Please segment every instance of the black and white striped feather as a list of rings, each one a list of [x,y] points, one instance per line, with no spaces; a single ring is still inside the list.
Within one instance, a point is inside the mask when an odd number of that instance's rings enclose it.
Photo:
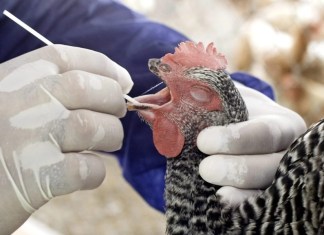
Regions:
[[[167,159],[166,187],[165,191],[167,226],[167,234],[176,235],[249,234],[324,234],[324,129],[324,124],[323,120],[313,126],[292,144],[280,163],[272,184],[261,195],[249,198],[236,208],[232,208],[225,204],[222,204],[220,198],[216,194],[219,186],[207,183],[199,176],[198,169],[199,163],[206,156],[197,149],[195,142],[197,130],[213,125],[225,125],[246,120],[248,115],[244,102],[227,74],[222,71],[213,71],[202,68],[188,69],[187,76],[191,79],[199,79],[204,81],[216,90],[221,97],[225,112],[208,113],[204,110],[186,103],[180,109],[182,113],[188,113],[187,118],[174,115],[171,119],[180,126],[186,140],[185,146],[178,157]]]

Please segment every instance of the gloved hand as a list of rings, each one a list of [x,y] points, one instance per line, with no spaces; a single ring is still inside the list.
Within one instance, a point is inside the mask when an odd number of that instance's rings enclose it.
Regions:
[[[59,45],[55,45],[36,50],[11,60],[0,65],[0,128],[1,132],[0,143],[0,228],[1,234],[9,234],[15,230],[37,209],[53,197],[70,193],[77,190],[91,189],[100,185],[105,176],[105,168],[103,162],[91,151],[81,152],[85,150],[115,151],[121,147],[123,136],[122,126],[118,118],[125,115],[126,109],[123,93],[128,93],[133,84],[127,71],[102,54],[84,49]]]
[[[247,197],[257,193],[269,186],[273,179],[279,163],[285,152],[284,150],[288,148],[292,141],[306,131],[306,125],[302,118],[296,113],[277,104],[267,97],[256,91],[235,82],[247,106],[249,113],[249,120],[245,122],[224,126],[207,128],[200,133],[197,140],[197,146],[203,152],[210,155],[201,162],[199,169],[200,175],[204,180],[213,184],[224,186],[218,190],[217,194],[221,195],[223,199],[234,205],[240,203]]]

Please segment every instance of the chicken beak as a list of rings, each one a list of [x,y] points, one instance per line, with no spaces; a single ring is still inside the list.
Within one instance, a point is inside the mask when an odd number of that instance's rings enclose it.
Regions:
[[[124,94],[124,98],[128,101],[126,104],[127,110],[129,111],[146,110],[152,108],[150,104],[144,104],[139,102],[135,99],[126,94]]]
[[[124,95],[124,98],[128,101],[126,105],[127,105],[127,109],[130,111],[143,111],[156,110],[162,108],[165,104],[170,103],[172,99],[170,91],[167,87],[154,94],[145,95],[136,97],[137,98],[133,98],[127,95]]]
[[[126,107],[127,105],[127,110],[130,111],[148,110],[153,109],[152,105],[142,104],[140,103],[136,104],[129,102],[127,102]]]

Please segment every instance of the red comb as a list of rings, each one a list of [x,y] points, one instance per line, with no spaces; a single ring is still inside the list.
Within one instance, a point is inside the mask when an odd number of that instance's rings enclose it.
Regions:
[[[224,55],[218,53],[213,43],[209,44],[205,50],[204,46],[202,42],[196,43],[189,41],[185,42],[181,42],[175,50],[174,54],[169,53],[165,55],[165,56],[161,58],[162,63],[165,63],[169,65],[174,68],[177,68],[179,65],[187,68],[194,67],[200,67],[198,66],[209,68],[214,70],[218,70],[225,69],[227,64],[227,61]]]

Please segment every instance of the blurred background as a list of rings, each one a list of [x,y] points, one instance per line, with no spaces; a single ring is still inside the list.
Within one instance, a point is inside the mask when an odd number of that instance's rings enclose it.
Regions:
[[[229,62],[229,71],[246,71],[270,83],[275,87],[277,102],[300,113],[309,125],[322,118],[324,113],[324,0],[225,0],[205,0],[201,2],[190,0],[147,0],[143,1],[133,0],[124,0],[125,4],[143,13],[152,19],[165,24],[183,33],[196,42],[201,41],[205,43],[214,42],[219,50],[226,55]]]
[[[206,0],[202,1],[190,0],[124,0],[123,2],[131,8],[142,13],[153,20],[167,25],[186,35],[194,41],[201,41],[205,43],[214,42],[219,50],[227,56],[229,63],[229,71],[247,71],[272,84],[275,89],[277,102],[299,113],[306,121],[308,125],[322,118],[324,113],[324,0],[285,0]],[[53,234],[78,235],[96,234],[101,235],[154,235],[164,234],[165,224],[163,215],[148,206],[130,187],[123,179],[118,165],[114,158],[105,156],[107,168],[107,178],[99,189],[87,192],[79,192],[53,200],[32,216],[55,230]],[[36,232],[28,233],[23,229],[16,234],[31,234],[36,235]],[[52,234],[47,230],[38,234]]]

